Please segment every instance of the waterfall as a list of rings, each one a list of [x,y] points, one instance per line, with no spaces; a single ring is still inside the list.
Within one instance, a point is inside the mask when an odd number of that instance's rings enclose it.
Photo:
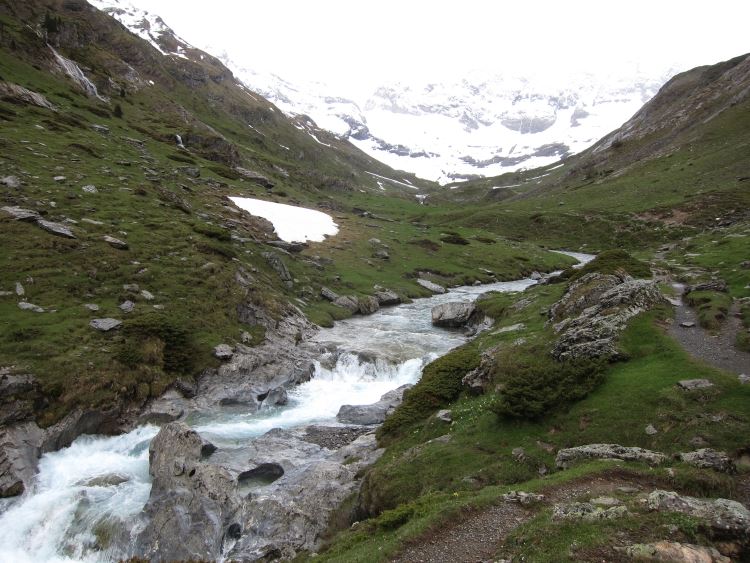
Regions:
[[[103,101],[107,101],[105,98],[99,95],[97,88],[85,75],[75,62],[60,55],[53,47],[49,46],[57,61],[60,66],[68,76],[82,88],[88,96],[96,98]]]

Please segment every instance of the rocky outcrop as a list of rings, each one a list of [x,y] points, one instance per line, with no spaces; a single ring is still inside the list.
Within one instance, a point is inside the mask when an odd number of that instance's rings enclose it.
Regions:
[[[703,448],[692,452],[680,453],[678,457],[682,461],[699,468],[705,468],[727,473],[734,473],[736,469],[735,465],[731,458],[724,452],[718,451],[708,448]]]
[[[615,358],[620,355],[616,347],[616,340],[631,318],[665,301],[654,281],[633,279],[626,274],[611,276],[595,273],[585,275],[570,287],[562,299],[551,308],[560,316],[565,311],[575,312],[590,302],[586,294],[596,295],[596,303],[583,309],[577,317],[569,317],[554,325],[554,329],[560,335],[553,349],[553,356],[559,360],[569,360],[604,357]],[[614,278],[620,281],[614,286]]]
[[[0,99],[7,100],[17,104],[32,105],[51,110],[55,110],[54,105],[48,101],[46,97],[39,93],[35,92],[16,84],[0,81]]]
[[[436,326],[455,328],[465,326],[470,320],[477,310],[474,303],[458,302],[448,302],[433,307],[431,312],[432,324]]]
[[[667,455],[637,447],[627,447],[615,444],[590,444],[569,448],[561,449],[556,456],[556,464],[558,468],[564,469],[570,467],[574,462],[587,459],[614,459],[628,461],[641,461],[653,465],[661,464],[667,460]]]
[[[5,206],[0,209],[16,220],[35,223],[40,228],[54,235],[72,239],[76,238],[70,227],[64,224],[50,221],[42,218],[40,214],[35,211],[13,206]]]
[[[282,260],[277,254],[270,252],[264,252],[262,255],[271,267],[278,275],[282,282],[288,287],[292,287],[294,282],[292,277],[288,269]]]
[[[396,305],[402,302],[401,301],[400,297],[394,292],[390,290],[378,290],[374,295],[378,302],[380,306],[387,306]]]
[[[596,273],[589,273],[571,283],[562,298],[551,306],[549,310],[550,318],[558,322],[566,318],[578,315],[586,309],[597,304],[603,295],[623,281],[619,276]]]
[[[668,541],[661,541],[650,544],[635,544],[620,550],[629,557],[638,561],[655,561],[673,563],[731,563],[731,559],[722,555],[716,548]]]
[[[553,520],[580,520],[589,522],[593,521],[615,519],[628,515],[628,511],[626,507],[621,505],[609,507],[603,507],[590,502],[576,502],[568,504],[559,504],[554,506],[552,516]]]
[[[416,280],[418,284],[433,293],[439,294],[443,294],[447,291],[444,287],[429,280],[424,279],[420,278]]]
[[[378,424],[382,423],[391,412],[402,403],[404,392],[413,386],[410,384],[406,384],[385,394],[375,403],[368,405],[342,405],[337,416],[337,421],[347,424],[370,425]]]
[[[495,363],[495,356],[500,348],[499,345],[482,352],[479,365],[474,369],[468,372],[462,379],[462,384],[473,394],[481,394],[489,390],[492,378],[492,374]]]
[[[686,496],[682,496],[675,492],[660,490],[655,490],[647,497],[647,505],[650,510],[662,512],[676,512],[688,515],[703,521],[713,534],[722,538],[735,538],[746,539],[750,533],[750,511],[739,502],[726,499],[702,499]]]

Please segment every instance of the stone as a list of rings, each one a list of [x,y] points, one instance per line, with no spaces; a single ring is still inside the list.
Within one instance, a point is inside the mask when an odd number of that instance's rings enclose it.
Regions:
[[[93,185],[85,185],[82,187],[82,191],[89,194],[94,194],[98,193],[98,192],[97,188]]]
[[[56,110],[55,106],[47,100],[45,96],[14,83],[0,81],[0,97],[13,102],[26,105],[33,105],[51,110]]]
[[[168,424],[181,418],[185,412],[186,403],[180,393],[175,388],[168,391],[158,399],[150,404],[142,413],[139,418],[139,423],[144,424],[150,423],[159,425]]]
[[[25,302],[27,301],[23,301],[18,303],[19,309],[24,310],[30,311],[38,313],[42,313],[46,311],[41,307],[31,303]]]
[[[709,388],[715,386],[712,382],[706,379],[691,379],[689,380],[681,380],[676,384],[682,389],[688,391],[700,389],[704,389]]]
[[[527,458],[525,450],[523,447],[517,447],[512,449],[511,454],[514,460],[518,462],[523,462]]]
[[[363,315],[367,315],[372,314],[378,311],[380,307],[378,301],[375,297],[371,296],[367,296],[358,299],[358,312]]]
[[[452,411],[448,409],[441,409],[435,415],[437,419],[443,422],[450,423],[453,421],[452,416]]]
[[[553,326],[554,330],[560,335],[553,348],[553,356],[559,360],[606,357],[615,359],[621,356],[616,346],[616,340],[625,328],[631,318],[666,301],[655,281],[634,279],[627,275],[607,275],[592,273],[584,276],[572,284],[563,297],[550,308],[550,318],[554,319],[564,316],[563,320]],[[588,305],[593,298],[593,303],[581,310],[581,306]],[[570,316],[580,311],[579,316]]]
[[[593,498],[588,502],[597,506],[601,506],[610,507],[622,505],[621,501],[613,497],[601,496],[603,497],[599,497]]]
[[[142,298],[148,301],[151,301],[155,299],[155,296],[150,292],[144,289],[140,291],[140,294]]]
[[[433,293],[439,294],[443,294],[447,291],[444,287],[429,280],[420,278],[416,280],[419,285]]]
[[[633,559],[640,561],[655,561],[673,563],[731,563],[731,559],[722,555],[716,548],[668,541],[663,540],[652,544],[635,544],[620,550]]]
[[[266,244],[283,250],[290,253],[297,253],[301,252],[309,247],[309,243],[297,241],[290,242],[279,240],[274,240],[272,241],[267,241]]]
[[[346,309],[353,314],[359,312],[359,300],[353,297],[349,296],[341,296],[333,301],[333,304]]]
[[[287,404],[288,400],[288,395],[286,390],[283,386],[279,386],[272,389],[268,391],[262,399],[263,406],[282,406]]]
[[[121,240],[114,237],[108,235],[104,235],[102,239],[114,248],[122,250],[127,250],[129,247],[127,243]]]
[[[229,360],[233,357],[234,353],[232,347],[227,344],[220,344],[216,346],[215,345],[213,353],[216,358],[224,361]]]
[[[122,323],[122,321],[112,318],[100,318],[98,319],[92,319],[89,324],[93,329],[103,332],[107,332],[111,330],[119,327]]]
[[[434,306],[431,312],[432,324],[436,326],[454,328],[460,327],[467,324],[476,310],[476,306],[472,303],[458,302],[450,302]]]
[[[235,171],[239,173],[243,177],[256,183],[268,189],[272,189],[274,187],[274,183],[269,179],[265,176],[255,171],[246,168],[240,167],[235,167]]]
[[[376,258],[383,260],[389,260],[390,256],[387,250],[383,249],[379,249],[373,253],[373,257]]]
[[[63,182],[67,180],[66,176],[62,175],[58,175],[53,177],[53,180],[58,183]]]
[[[197,393],[197,387],[195,383],[183,378],[179,378],[174,381],[173,385],[174,389],[178,392],[185,398],[194,398]]]
[[[68,226],[62,224],[41,219],[37,219],[37,225],[46,231],[52,234],[66,238],[75,239],[76,237]]]
[[[347,424],[370,425],[378,424],[382,423],[385,419],[395,408],[401,404],[404,392],[413,386],[410,383],[399,387],[384,394],[378,402],[368,405],[343,405],[340,409],[336,417],[339,422]]]
[[[15,206],[5,206],[1,208],[6,214],[11,215],[15,220],[24,221],[35,222],[40,219],[40,215],[35,211]]]
[[[732,500],[724,499],[700,499],[686,496],[682,496],[675,492],[660,490],[655,490],[647,496],[647,506],[652,511],[681,513],[704,521],[706,525],[710,527],[712,531],[725,537],[736,538],[746,538],[750,531],[750,511],[740,503]]]
[[[186,167],[181,167],[177,169],[178,172],[186,176],[194,178],[199,178],[201,173],[200,168],[196,167],[184,166]]]
[[[129,478],[125,475],[117,473],[110,473],[91,478],[78,483],[79,485],[87,487],[112,487],[129,481]]]
[[[401,301],[400,297],[394,292],[390,290],[379,290],[375,292],[374,296],[377,300],[380,306],[385,306],[396,305],[402,302]]]
[[[649,424],[645,429],[645,433],[650,436],[654,435],[658,433],[658,430],[651,424]]]
[[[10,176],[0,177],[0,184],[2,184],[9,188],[13,189],[17,189],[21,187],[21,182],[19,178],[15,176],[9,175]]]
[[[87,218],[82,218],[81,221],[91,225],[100,226],[104,225],[104,222]]]
[[[541,502],[545,499],[544,495],[519,491],[510,491],[510,492],[502,495],[504,502],[522,504],[520,505],[527,506]]]
[[[693,291],[706,291],[727,292],[728,288],[727,283],[723,280],[718,279],[706,282],[700,283],[694,286],[690,286],[686,287],[685,291],[686,295]]]
[[[88,304],[84,304],[84,307],[90,311],[92,312],[96,312],[100,309],[99,305],[91,303],[86,303]]]
[[[119,307],[123,312],[128,313],[132,312],[133,311],[135,307],[135,303],[131,300],[127,300],[125,301],[119,305]]]
[[[707,468],[726,473],[734,473],[736,470],[733,460],[724,452],[715,450],[708,448],[702,448],[692,452],[682,453],[678,455],[679,459],[684,462],[699,468]]]
[[[642,461],[651,465],[657,465],[667,461],[667,456],[662,453],[644,449],[637,447],[627,447],[615,444],[590,444],[569,448],[561,449],[556,456],[556,464],[558,468],[563,469],[570,467],[573,462],[588,459],[614,459],[626,461]]]
[[[680,326],[684,328],[692,328],[696,326],[696,323],[692,321],[682,321],[681,323],[680,321]]]
[[[624,506],[616,506],[608,508],[603,508],[588,502],[575,502],[568,504],[558,504],[553,507],[552,516],[553,520],[574,520],[591,521],[615,519],[628,515],[628,509]]]
[[[25,289],[23,285],[19,282],[16,282],[15,287],[15,292],[17,296],[22,297],[25,295]]]
[[[330,289],[325,286],[321,288],[321,296],[325,299],[331,302],[332,302],[336,301],[339,297],[339,295]]]
[[[750,383],[750,375],[744,374],[745,373],[738,375],[738,379],[740,383],[741,384],[745,384]]]
[[[288,287],[293,287],[293,278],[288,269],[282,260],[277,254],[270,252],[264,252],[262,255],[271,267],[278,275],[282,282]]]
[[[132,293],[136,293],[140,291],[140,287],[139,284],[135,283],[126,283],[128,284],[123,284],[122,288],[126,291]]]

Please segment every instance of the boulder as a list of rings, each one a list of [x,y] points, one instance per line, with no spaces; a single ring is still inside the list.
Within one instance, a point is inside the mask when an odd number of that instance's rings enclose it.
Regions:
[[[444,287],[429,280],[420,278],[416,280],[419,285],[432,292],[438,294],[443,294],[447,291]]]
[[[378,301],[375,297],[371,296],[367,296],[358,299],[358,312],[363,315],[367,315],[372,314],[378,311],[380,307]]]
[[[569,467],[576,461],[588,459],[614,459],[626,461],[641,461],[653,465],[661,464],[667,460],[667,456],[662,453],[644,449],[637,447],[627,447],[615,444],[590,444],[569,448],[561,449],[556,456],[556,464],[558,468],[564,469]]]
[[[76,237],[73,233],[71,229],[67,226],[63,224],[45,220],[41,219],[37,219],[37,225],[46,231],[57,236],[66,238],[75,239]]]
[[[543,501],[545,497],[544,495],[519,491],[510,491],[510,492],[502,495],[504,502],[520,504],[524,506],[527,506],[538,503]]]
[[[293,278],[288,269],[282,260],[277,254],[270,252],[264,252],[262,255],[271,267],[278,275],[282,282],[288,287],[292,287],[293,283]]]
[[[353,314],[359,312],[359,301],[357,298],[350,296],[340,296],[333,301],[333,304],[346,309]]]
[[[404,392],[413,386],[410,384],[406,384],[383,395],[378,402],[368,405],[343,405],[340,409],[336,417],[339,422],[347,424],[370,425],[378,424],[382,423],[385,419],[395,408],[401,404]]]
[[[282,406],[287,404],[288,400],[288,396],[287,392],[285,388],[281,386],[274,388],[267,392],[267,393],[262,399],[264,406]]]
[[[26,310],[38,313],[42,313],[45,312],[43,308],[35,304],[24,301],[18,303],[18,307],[22,310]]]
[[[49,102],[45,96],[14,83],[0,81],[0,97],[18,104],[29,105],[33,105],[51,110],[55,110],[55,106]]]
[[[122,323],[122,321],[112,318],[100,318],[98,319],[92,319],[89,324],[93,329],[103,332],[107,332],[111,330],[119,327]]]
[[[654,561],[672,563],[731,563],[731,559],[722,555],[716,548],[668,541],[664,541],[648,544],[634,544],[623,549],[619,548],[614,548],[624,553],[629,557],[638,561]]]
[[[676,384],[683,390],[688,391],[713,387],[714,384],[710,381],[706,379],[692,379],[690,380],[681,380]]]
[[[654,424],[648,424],[645,429],[645,433],[650,436],[652,436],[658,433],[658,430],[652,425]]]
[[[468,372],[462,379],[462,383],[471,393],[476,395],[481,394],[488,390],[491,384],[493,370],[495,363],[495,356],[500,348],[500,345],[486,350],[482,353],[478,367]]]
[[[380,290],[376,291],[374,295],[378,302],[381,307],[384,306],[396,305],[402,302],[400,298],[394,291],[389,290]]]
[[[680,453],[678,456],[680,460],[696,467],[703,468],[713,469],[717,471],[728,473],[734,473],[736,470],[733,460],[724,452],[715,450],[708,448],[703,448],[692,452]]]
[[[85,185],[82,187],[82,191],[89,194],[94,194],[98,193],[98,192],[97,188],[93,185]]]
[[[685,288],[685,295],[693,291],[706,291],[727,292],[728,288],[727,283],[723,280],[717,279],[719,280],[713,280],[706,282],[700,283],[694,286],[689,286]]]
[[[10,176],[0,177],[0,184],[4,185],[9,188],[13,189],[17,189],[21,187],[21,182],[19,178],[15,176],[9,175]]]
[[[433,325],[437,326],[454,328],[461,327],[467,324],[476,310],[474,303],[456,302],[450,302],[434,306],[431,312]]]
[[[330,289],[325,286],[321,288],[321,296],[325,299],[331,302],[332,302],[336,301],[339,297],[339,295]]]
[[[682,496],[675,492],[656,490],[648,495],[647,505],[650,510],[664,512],[676,512],[688,515],[703,521],[716,535],[726,538],[746,538],[750,532],[750,511],[740,503],[732,500],[724,499],[702,499],[686,496]]]
[[[665,301],[655,281],[633,279],[628,275],[602,277],[606,291],[600,292],[596,284],[585,291],[579,299],[587,300],[586,293],[591,291],[596,297],[596,303],[582,310],[577,317],[569,317],[554,325],[554,329],[560,336],[554,346],[552,354],[558,360],[605,357],[616,358],[620,355],[616,347],[616,340],[625,328],[629,320],[639,314]],[[559,315],[561,310],[577,311],[579,305],[567,307],[561,304],[574,299],[570,294],[577,284],[572,284],[563,298],[550,309]],[[620,282],[611,287],[613,279]],[[580,279],[586,279],[589,275]]]
[[[122,250],[128,250],[128,244],[122,240],[112,237],[108,235],[104,235],[102,239],[114,248]]]
[[[0,209],[12,217],[16,220],[23,221],[35,222],[41,218],[38,212],[31,210],[19,207],[13,206],[5,206]]]
[[[131,300],[127,300],[125,301],[119,305],[119,307],[123,312],[128,313],[132,312],[133,311],[135,307],[135,303]]]
[[[452,411],[448,409],[441,409],[435,415],[437,419],[443,422],[450,423],[453,421],[452,415]]]
[[[586,309],[596,304],[604,294],[622,282],[623,278],[619,276],[594,272],[585,275],[571,283],[562,298],[552,305],[549,310],[549,317],[554,321],[560,321],[568,317],[578,315]]]
[[[568,504],[559,504],[554,506],[552,516],[553,520],[574,520],[591,521],[615,519],[628,515],[628,509],[624,506],[617,506],[606,508],[601,507],[589,502],[575,502]]]
[[[242,177],[252,181],[268,189],[274,188],[274,183],[265,176],[255,171],[246,168],[240,167],[235,167],[234,170],[242,176]]]
[[[750,375],[744,374],[745,373],[738,375],[738,379],[740,383],[741,384],[745,384],[750,383]]]
[[[227,344],[220,344],[216,346],[215,345],[213,353],[216,358],[223,361],[230,360],[234,354],[233,348]]]
[[[99,305],[91,303],[84,304],[84,306],[87,310],[88,310],[92,312],[96,312],[100,309]]]

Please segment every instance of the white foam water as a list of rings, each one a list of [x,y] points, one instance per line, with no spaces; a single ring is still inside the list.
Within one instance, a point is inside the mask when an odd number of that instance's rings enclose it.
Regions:
[[[334,328],[320,331],[315,340],[328,351],[317,360],[313,379],[289,391],[287,406],[266,408],[252,414],[219,409],[210,416],[188,418],[188,423],[218,446],[235,444],[260,435],[273,428],[292,428],[317,423],[336,424],[336,415],[343,404],[371,404],[385,393],[407,383],[416,383],[427,363],[466,341],[462,332],[432,327],[430,311],[435,305],[451,301],[472,301],[485,291],[520,292],[537,282],[527,279],[472,287],[461,287],[444,294],[381,310],[372,315],[337,322]],[[42,456],[35,485],[21,497],[0,505],[0,563],[79,562],[91,563],[117,560],[128,555],[108,549],[106,538],[113,530],[124,530],[125,537],[137,531],[138,517],[148,499],[151,485],[148,473],[148,444],[158,431],[156,426],[142,426],[118,437],[81,436],[69,447]]]

